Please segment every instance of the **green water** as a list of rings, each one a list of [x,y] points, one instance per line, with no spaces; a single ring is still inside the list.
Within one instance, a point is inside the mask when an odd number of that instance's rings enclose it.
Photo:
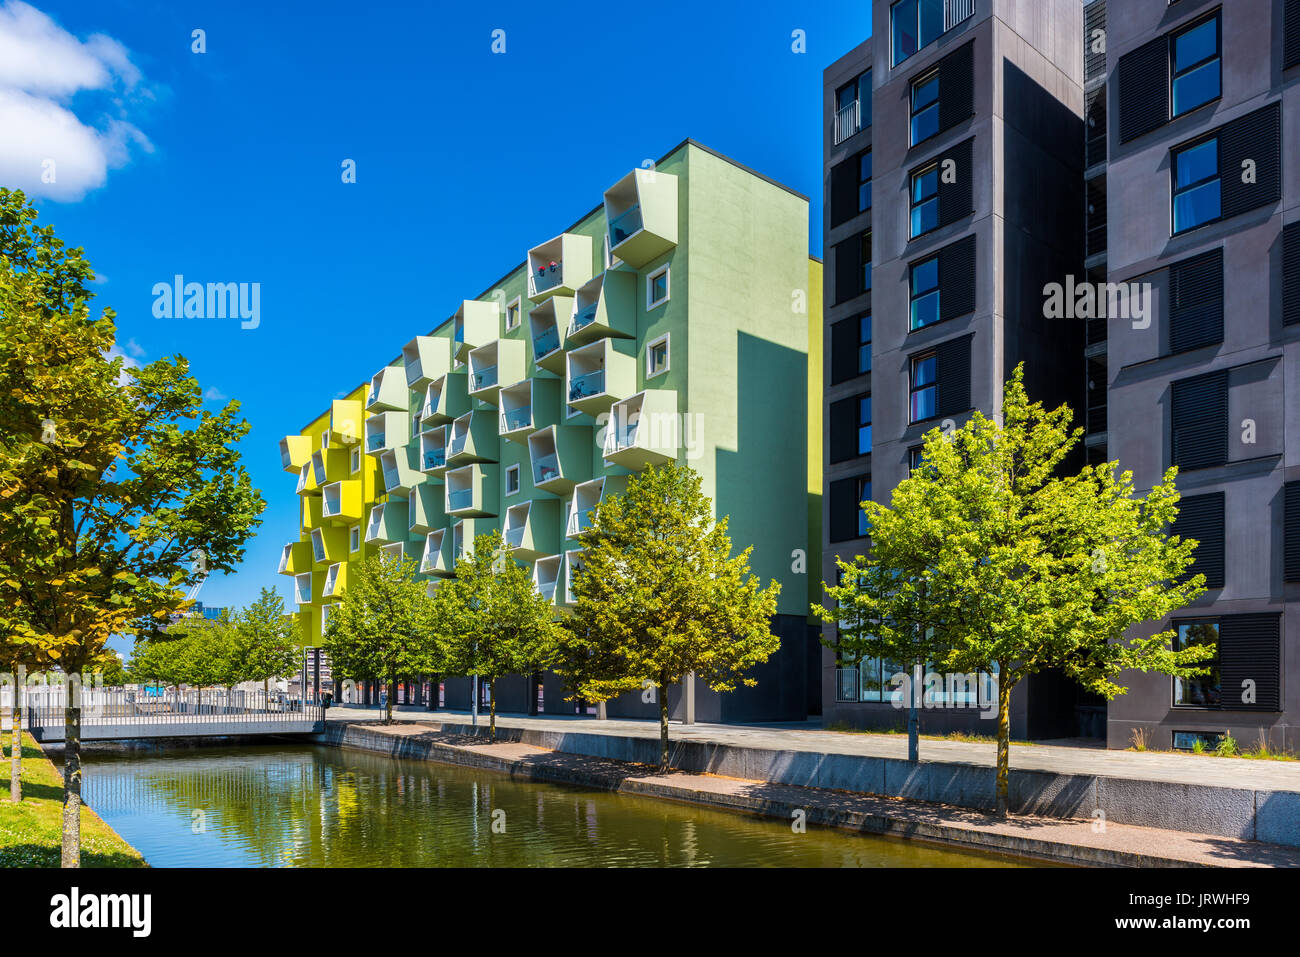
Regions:
[[[155,867],[196,866],[258,867],[437,866],[472,867],[605,866],[642,867],[981,867],[1020,866],[1013,859],[816,827],[795,834],[790,822],[582,788],[525,782],[490,772],[315,746],[266,746],[86,754],[84,791],[87,802]]]

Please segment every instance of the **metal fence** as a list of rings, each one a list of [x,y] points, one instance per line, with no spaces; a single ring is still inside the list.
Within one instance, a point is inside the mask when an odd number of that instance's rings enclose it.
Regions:
[[[81,689],[74,699],[81,705],[81,725],[176,723],[247,722],[260,719],[273,719],[279,722],[310,725],[323,720],[323,708],[309,702],[305,708],[301,699],[280,692],[246,691],[219,689],[151,692],[147,689],[95,689]],[[29,728],[64,726],[68,696],[66,688],[24,688],[23,703]]]

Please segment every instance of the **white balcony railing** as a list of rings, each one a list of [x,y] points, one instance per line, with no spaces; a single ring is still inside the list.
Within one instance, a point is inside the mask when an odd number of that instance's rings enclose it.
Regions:
[[[861,109],[860,100],[856,99],[834,113],[834,143],[838,145],[861,130]]]

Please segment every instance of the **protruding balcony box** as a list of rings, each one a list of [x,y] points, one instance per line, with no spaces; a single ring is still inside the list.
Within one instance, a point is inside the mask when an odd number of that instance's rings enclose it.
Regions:
[[[447,468],[447,458],[446,437],[449,426],[438,426],[437,428],[421,433],[419,441],[419,463],[421,472],[428,476],[441,479]]]
[[[366,411],[370,412],[395,411],[406,412],[409,406],[409,389],[406,382],[403,366],[393,365],[384,368],[372,376],[367,396]]]
[[[447,442],[447,463],[454,467],[479,462],[493,462],[499,460],[497,414],[487,410],[478,410],[462,416],[455,420],[449,428]]]
[[[422,542],[408,540],[404,539],[386,544],[380,547],[378,551],[379,557],[390,561],[405,558],[418,565],[422,559],[423,549]]]
[[[636,391],[636,357],[620,350],[613,339],[600,339],[588,345],[567,352],[566,395],[567,403],[584,412],[595,416],[605,411],[616,401],[627,398]]]
[[[580,484],[575,487],[566,519],[566,537],[575,538],[592,524],[591,510],[607,496],[623,494],[626,490],[628,477],[623,475],[612,475],[597,478]]]
[[[451,371],[451,350],[447,339],[439,336],[416,336],[403,347],[402,354],[407,389],[423,391],[429,383]]]
[[[445,474],[445,508],[448,515],[458,517],[479,517],[500,515],[500,475],[499,466],[492,464],[476,464],[450,469]]]
[[[503,539],[511,547],[513,556],[522,562],[530,562],[545,555],[554,553],[560,538],[562,504],[556,499],[538,499],[507,507],[503,528]]]
[[[424,574],[445,577],[454,574],[454,561],[452,555],[452,533],[446,528],[438,528],[426,534],[420,566],[420,572]]]
[[[325,523],[322,514],[322,498],[318,490],[316,493],[300,497],[300,521],[301,529],[304,533],[316,528],[324,527]]]
[[[332,401],[329,431],[329,441],[330,451],[342,451],[345,455],[348,447],[362,441],[365,416],[362,400],[336,399]]]
[[[312,454],[311,465],[311,477],[317,490],[332,482],[351,478],[351,456],[349,447],[331,448],[327,450],[318,450]]]
[[[409,413],[402,411],[388,411],[370,415],[365,421],[365,453],[377,456],[384,452],[408,444],[411,426]]]
[[[331,565],[326,573],[321,594],[322,600],[341,599],[346,587],[348,566],[348,562],[340,562]]]
[[[471,410],[472,403],[468,396],[468,374],[463,370],[442,376],[430,383],[426,388],[420,411],[421,415],[421,429],[427,429],[447,424]]]
[[[386,502],[375,505],[371,510],[365,533],[365,543],[387,543],[406,540],[408,536],[408,502],[401,499],[393,499]]]
[[[436,528],[444,526],[448,520],[441,488],[422,483],[413,489],[409,501],[407,531],[408,537],[425,535]]]
[[[518,339],[498,339],[471,350],[468,355],[469,376],[468,389],[471,396],[496,405],[501,388],[521,382],[525,377],[525,343]]]
[[[537,303],[553,295],[573,296],[575,290],[592,278],[593,251],[592,240],[589,236],[570,233],[565,233],[529,250],[527,259],[528,271],[528,297]]]
[[[295,575],[310,571],[312,562],[310,541],[301,540],[293,543],[286,544],[283,549],[278,571],[280,574]]]
[[[567,426],[555,425],[535,432],[527,437],[534,486],[539,490],[559,495],[567,494],[577,483],[592,479],[593,440],[591,428],[587,426]]]
[[[295,575],[294,590],[294,599],[297,605],[309,604],[313,601],[312,574],[310,571]]]
[[[605,461],[633,471],[639,471],[649,464],[662,464],[677,459],[683,438],[680,432],[681,420],[677,413],[677,392],[673,390],[645,390],[612,406],[606,427],[603,452]]]
[[[464,559],[472,552],[478,536],[492,532],[496,527],[496,519],[491,517],[453,519],[451,523],[451,547],[450,556],[453,569],[458,562]]]
[[[562,594],[558,598],[557,603],[569,606],[575,605],[575,597],[573,593],[574,574],[582,570],[583,564],[582,560],[583,554],[583,549],[574,549],[564,552],[564,577]]]
[[[648,169],[635,169],[604,193],[604,204],[607,223],[609,247],[613,255],[635,269],[640,269],[657,257],[676,246],[678,234],[678,178],[674,175]]]
[[[565,344],[568,349],[583,345],[603,337],[633,339],[636,335],[637,309],[637,277],[635,273],[608,269],[577,290]]]
[[[416,466],[417,450],[412,446],[405,445],[382,453],[379,458],[383,487],[386,494],[404,497],[409,495],[412,488],[424,481],[424,476]]]
[[[560,375],[564,374],[564,352],[574,299],[568,296],[553,296],[529,312],[529,320],[532,358],[538,368]]]
[[[538,429],[559,423],[560,418],[562,381],[555,379],[533,377],[500,391],[499,436],[526,445],[527,436]]]
[[[322,490],[322,517],[332,524],[349,524],[361,521],[363,512],[361,480],[345,480],[327,484]]]
[[[298,495],[308,495],[319,494],[319,485],[316,480],[316,472],[313,466],[313,462],[311,458],[300,468],[297,489]],[[323,474],[324,468],[322,463],[321,471]]]
[[[282,467],[286,472],[295,473],[300,473],[303,466],[309,462],[312,451],[312,441],[310,436],[304,435],[288,435],[281,439],[280,444]]]
[[[498,338],[500,331],[500,307],[496,301],[464,300],[453,317],[452,348],[455,358],[462,362],[467,360],[472,350],[485,345]]]
[[[554,604],[560,582],[563,561],[563,555],[550,555],[536,559],[533,568],[533,583],[539,594]]]
[[[311,530],[310,539],[312,550],[312,560],[314,565],[328,564],[344,560],[348,557],[349,533],[347,528],[326,526]]]

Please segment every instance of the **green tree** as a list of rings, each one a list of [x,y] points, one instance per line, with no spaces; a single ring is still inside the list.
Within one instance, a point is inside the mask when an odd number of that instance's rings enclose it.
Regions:
[[[1116,476],[1114,461],[1065,475],[1062,466],[1083,432],[1070,427],[1073,412],[1065,405],[1049,412],[1025,394],[1022,365],[1005,386],[1002,425],[976,412],[961,429],[948,433],[933,429],[925,438],[924,463],[894,489],[890,507],[865,501],[876,556],[911,555],[909,568],[923,568],[924,597],[918,623],[933,629],[942,654],[936,665],[949,672],[996,673],[998,700],[996,813],[1007,814],[1011,691],[1027,675],[1054,668],[1108,700],[1128,690],[1116,682],[1122,671],[1133,669],[1186,677],[1207,671],[1196,664],[1215,654],[1213,648],[1171,649],[1172,630],[1144,638],[1125,637],[1131,626],[1160,619],[1203,594],[1204,576],[1186,574],[1197,542],[1168,535],[1179,501],[1173,468],[1144,496],[1136,492],[1130,471]],[[888,609],[869,589],[851,602],[869,617]]]
[[[121,656],[111,651],[98,671],[103,688],[120,687],[128,682],[129,676]]]
[[[187,604],[184,589],[204,575],[233,569],[264,505],[241,464],[236,444],[249,430],[233,401],[215,415],[202,408],[202,390],[180,355],[131,370],[110,355],[116,334],[111,309],[95,320],[90,311],[92,270],[79,249],[66,249],[50,228],[35,227],[36,212],[19,192],[0,190],[0,496],[7,518],[0,526],[0,632],[37,647],[43,665],[79,675],[103,661],[106,641],[113,633],[150,633]],[[67,706],[64,775],[63,865],[80,865],[80,702],[74,695]]]
[[[457,562],[455,578],[440,584],[434,596],[437,630],[447,654],[447,667],[451,673],[472,675],[488,683],[490,702],[489,740],[496,741],[496,681],[507,674],[531,674],[549,665],[563,629],[554,621],[555,607],[534,588],[530,572],[513,558],[510,547],[502,541],[499,531],[476,537],[472,552]]]
[[[243,664],[241,680],[262,681],[264,693],[269,691],[269,679],[283,677],[296,672],[300,653],[297,631],[290,617],[286,615],[284,602],[275,589],[262,588],[258,600],[237,614],[234,621],[234,638],[239,661]]]
[[[740,676],[748,669],[767,660],[779,647],[779,638],[769,630],[780,586],[773,580],[765,590],[749,570],[750,547],[733,556],[725,515],[713,521],[711,500],[702,494],[700,475],[688,467],[673,464],[648,468],[630,480],[625,494],[604,499],[592,511],[592,524],[580,537],[583,564],[573,572],[574,610],[568,622],[556,670],[566,676],[570,690],[585,700],[602,701],[625,692],[657,688],[660,721],[661,769],[668,769],[668,688],[693,673],[718,693],[734,690],[738,680],[751,687],[757,681]]]
[[[384,724],[391,724],[396,680],[406,676],[443,671],[443,651],[435,637],[433,602],[423,583],[415,579],[416,563],[404,556],[400,561],[373,556],[360,563],[352,563],[343,597],[330,616],[323,641],[336,676],[382,681],[389,689]]]

